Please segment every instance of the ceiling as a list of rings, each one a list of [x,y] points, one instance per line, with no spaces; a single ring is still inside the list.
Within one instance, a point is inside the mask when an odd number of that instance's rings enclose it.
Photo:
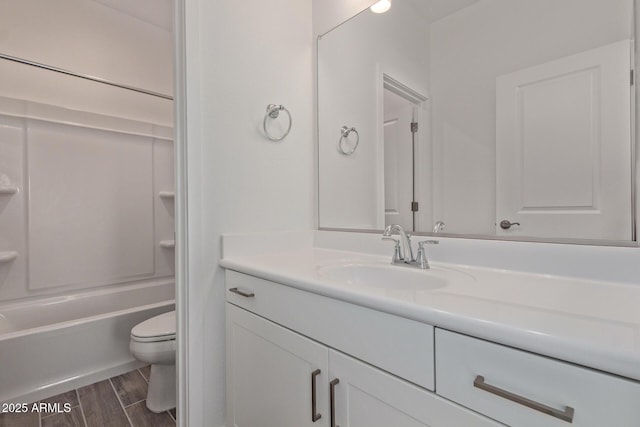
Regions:
[[[93,0],[95,1],[141,20],[165,29],[171,32],[173,25],[173,0]],[[436,21],[446,16],[471,5],[480,0],[410,0],[424,17],[430,22]]]
[[[410,0],[429,22],[433,22],[438,20],[457,11],[467,7],[480,0]]]
[[[146,22],[171,31],[173,26],[173,8],[174,4],[173,0],[93,0],[109,7]]]

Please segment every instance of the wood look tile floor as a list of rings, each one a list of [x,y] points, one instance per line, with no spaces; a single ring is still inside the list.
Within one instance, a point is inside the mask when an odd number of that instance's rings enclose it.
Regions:
[[[42,400],[39,403],[58,404],[61,409],[67,404],[71,409],[67,412],[58,412],[50,413],[44,412],[8,413],[0,414],[0,427],[170,427],[176,425],[176,414],[175,409],[157,414],[148,410],[145,401],[147,390],[150,367],[147,366],[97,383]],[[34,404],[29,404],[30,409]]]

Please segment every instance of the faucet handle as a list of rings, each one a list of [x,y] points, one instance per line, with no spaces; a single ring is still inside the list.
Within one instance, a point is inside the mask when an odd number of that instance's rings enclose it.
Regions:
[[[381,240],[393,241],[395,245],[394,248],[394,253],[392,259],[392,263],[396,263],[402,260],[402,256],[400,246],[400,240],[392,237],[383,236]]]
[[[439,241],[437,240],[426,240],[418,242],[419,248],[420,249],[424,249],[424,244],[439,244]]]
[[[430,267],[428,261],[426,257],[426,251],[424,247],[425,244],[439,244],[439,241],[435,240],[426,240],[418,242],[418,252],[416,258],[417,262],[420,264],[420,268],[425,269],[429,269]]]

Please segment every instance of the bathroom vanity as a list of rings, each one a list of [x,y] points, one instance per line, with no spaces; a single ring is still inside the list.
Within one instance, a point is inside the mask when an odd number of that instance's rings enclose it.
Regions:
[[[225,255],[221,263],[226,269],[227,327],[227,426],[325,426],[329,427],[420,426],[640,426],[640,352],[637,347],[640,317],[636,309],[640,289],[632,285],[610,284],[571,278],[438,263],[428,271],[389,265],[390,257],[302,245],[291,250],[257,250],[254,242],[244,251],[238,250],[249,241],[225,237]],[[612,304],[601,304],[605,296]]]
[[[227,344],[227,427],[404,427],[545,426],[640,427],[640,259],[637,236],[637,144],[635,138],[637,89],[635,4],[632,0],[509,1],[397,1],[384,15],[366,9],[317,38],[317,228],[303,237],[280,234],[224,236],[222,265],[226,270]],[[429,270],[390,265],[409,253],[405,230],[440,243],[426,248]],[[391,231],[399,232],[403,246],[391,247]],[[411,254],[408,259],[424,267],[427,261]]]

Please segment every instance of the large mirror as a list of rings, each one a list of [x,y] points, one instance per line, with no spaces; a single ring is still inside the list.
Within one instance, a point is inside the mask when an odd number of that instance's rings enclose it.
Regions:
[[[635,90],[633,83],[634,0],[394,0],[386,13],[374,13],[368,9],[318,38],[319,227],[330,229],[380,230],[394,222],[413,232],[510,239],[631,245],[635,240],[636,207]]]

